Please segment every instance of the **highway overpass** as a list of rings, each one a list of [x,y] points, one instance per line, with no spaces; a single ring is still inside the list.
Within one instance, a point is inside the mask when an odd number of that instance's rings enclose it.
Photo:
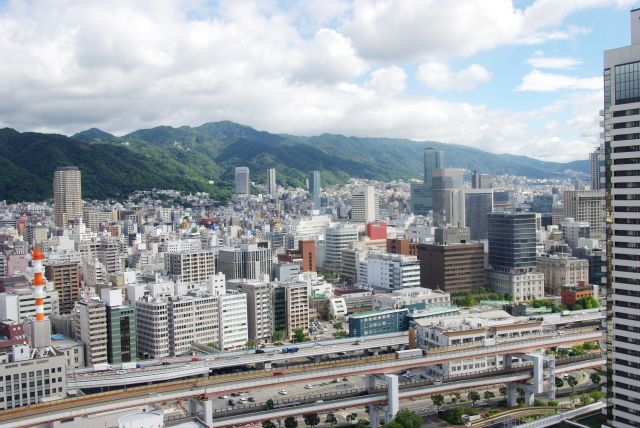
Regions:
[[[491,346],[474,345],[456,346],[433,350],[425,356],[415,358],[395,359],[393,355],[384,355],[353,359],[345,361],[313,363],[290,367],[281,375],[274,376],[274,370],[255,370],[237,374],[212,376],[207,378],[169,382],[60,400],[12,409],[0,412],[0,423],[13,422],[7,426],[27,426],[34,423],[29,422],[22,425],[22,420],[31,421],[47,421],[78,417],[89,414],[142,406],[154,403],[172,401],[198,397],[216,396],[259,388],[297,383],[305,383],[310,380],[329,379],[346,376],[387,373],[468,358],[532,352],[546,348],[600,340],[603,336],[601,331],[581,329],[575,332],[567,330],[564,335],[538,337],[502,343]],[[86,388],[94,386],[88,379]]]

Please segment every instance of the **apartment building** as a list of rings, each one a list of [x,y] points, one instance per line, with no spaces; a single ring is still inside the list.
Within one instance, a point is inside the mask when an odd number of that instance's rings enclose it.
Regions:
[[[108,362],[107,347],[108,336],[107,323],[106,307],[103,302],[95,300],[77,301],[73,310],[73,314],[76,338],[85,344],[85,360],[87,365],[91,366],[97,364]]]
[[[195,251],[170,253],[165,254],[165,268],[168,274],[177,282],[181,282],[189,284],[206,281],[215,274],[215,256],[213,251],[207,250],[199,250]]]

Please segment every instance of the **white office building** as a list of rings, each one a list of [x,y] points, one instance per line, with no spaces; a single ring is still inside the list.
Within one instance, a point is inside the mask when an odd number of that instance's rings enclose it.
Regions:
[[[353,221],[367,224],[371,222],[379,220],[379,198],[373,186],[364,186],[357,190],[352,194],[351,213],[351,220]]]
[[[353,225],[340,225],[335,227],[330,227],[326,229],[325,238],[325,259],[324,266],[325,270],[338,272],[340,270],[342,259],[342,250],[351,248],[352,244],[358,240],[358,233],[357,228]]]
[[[245,347],[248,340],[248,325],[247,302],[247,294],[231,290],[226,294],[218,296],[219,334],[219,349],[226,351],[241,349]]]
[[[404,288],[420,286],[420,267],[416,256],[409,256],[398,254],[371,254],[367,261],[367,285],[372,288],[379,288],[389,290],[399,290]]]

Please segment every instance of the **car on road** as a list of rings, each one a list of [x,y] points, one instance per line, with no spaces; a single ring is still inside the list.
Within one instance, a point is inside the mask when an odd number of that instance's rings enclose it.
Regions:
[[[253,397],[249,397],[248,400],[250,402],[255,402],[255,398]]]
[[[287,390],[283,390],[285,389],[281,390],[280,389],[279,394],[283,395],[287,395],[288,394]]]
[[[235,406],[235,401],[231,399],[230,400],[229,398],[228,403],[230,406]]]
[[[226,395],[224,395],[217,398],[221,399],[228,399],[228,396]]]
[[[244,403],[243,404],[247,402],[247,399],[243,397],[244,398],[241,398],[239,399],[240,403]]]
[[[434,385],[441,385],[443,381],[441,380],[443,379],[435,379],[433,382]]]
[[[306,389],[312,389],[312,385],[310,384],[308,384],[303,387]]]

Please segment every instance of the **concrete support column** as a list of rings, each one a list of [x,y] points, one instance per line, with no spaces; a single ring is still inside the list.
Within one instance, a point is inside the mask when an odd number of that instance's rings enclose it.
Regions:
[[[195,416],[197,413],[199,405],[199,399],[197,398],[192,398],[187,401],[187,405],[186,408],[190,416]]]
[[[213,426],[213,404],[212,400],[206,400],[202,402],[203,412],[203,419],[207,427],[208,428],[212,428]]]
[[[315,355],[313,358],[313,360],[315,364],[319,364],[321,361],[321,355]]]
[[[378,428],[380,425],[380,419],[379,415],[380,413],[380,409],[377,405],[373,404],[372,404],[368,406],[369,412],[369,417],[370,427],[373,428]]]
[[[517,400],[518,398],[517,391],[519,384],[513,382],[508,384],[507,383],[507,388],[508,392],[507,397],[507,403],[509,407],[515,407],[518,405]]]
[[[555,370],[555,355],[546,355],[545,358],[546,367],[545,368],[545,374],[548,378],[549,386],[548,398],[552,400],[556,398]]]
[[[387,383],[387,396],[388,410],[385,414],[385,423],[389,423],[395,417],[398,412],[400,408],[399,403],[399,381],[397,375],[390,374],[384,376]]]

